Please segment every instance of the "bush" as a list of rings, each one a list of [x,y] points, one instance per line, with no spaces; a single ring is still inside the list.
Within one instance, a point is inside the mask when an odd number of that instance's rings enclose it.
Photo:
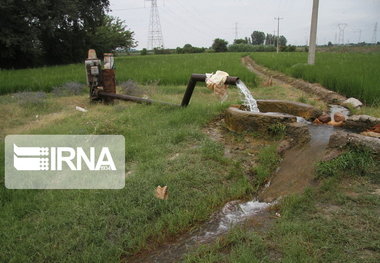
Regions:
[[[147,55],[147,50],[148,49],[144,48],[142,49],[140,54],[143,55]]]
[[[228,47],[228,51],[231,52],[271,52],[276,51],[276,48],[273,46],[258,45],[244,44],[233,44]]]
[[[185,44],[183,48],[177,47],[176,49],[176,53],[178,54],[195,53],[201,53],[205,52],[206,48],[193,47],[193,46],[189,44]]]

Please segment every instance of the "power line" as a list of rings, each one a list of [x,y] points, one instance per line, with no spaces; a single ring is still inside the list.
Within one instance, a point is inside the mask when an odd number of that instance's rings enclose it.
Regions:
[[[150,1],[151,3],[150,16],[149,24],[148,39],[148,43],[147,48],[151,50],[158,47],[159,48],[164,48],[163,36],[162,35],[161,25],[159,15],[157,3],[157,0],[144,0],[146,1]]]
[[[133,8],[129,8],[115,9],[111,10],[112,12],[119,11],[124,11],[133,10],[144,9],[147,7],[137,7]]]

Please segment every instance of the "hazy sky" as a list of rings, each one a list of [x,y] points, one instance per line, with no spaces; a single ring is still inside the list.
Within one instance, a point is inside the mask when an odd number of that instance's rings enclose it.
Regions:
[[[222,38],[231,43],[235,37],[235,23],[238,23],[238,37],[243,38],[250,35],[254,30],[263,31],[267,33],[273,33],[277,28],[277,22],[274,17],[284,17],[280,22],[280,33],[286,36],[289,44],[303,45],[308,41],[311,16],[312,0],[194,0],[158,0],[159,12],[165,48],[174,48],[189,43],[195,46],[210,47],[215,38]],[[362,41],[371,42],[373,34],[375,23],[379,22],[377,33],[377,41],[380,41],[380,0],[320,0],[319,7],[318,38],[318,44],[325,44],[329,41],[335,42],[339,23],[346,23],[345,36],[345,41],[355,42]],[[149,16],[151,2],[142,0],[110,0],[112,10],[111,15],[117,16],[124,20],[130,29],[135,32],[135,38],[139,42],[138,49],[147,47]]]

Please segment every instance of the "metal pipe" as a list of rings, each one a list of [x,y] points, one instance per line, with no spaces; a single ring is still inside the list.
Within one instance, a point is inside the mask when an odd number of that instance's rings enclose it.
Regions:
[[[207,77],[206,74],[192,74],[190,78],[182,101],[181,106],[184,107],[188,106],[189,103],[193,93],[194,89],[198,80],[199,81],[205,82]],[[234,77],[228,76],[225,82],[225,84],[232,85],[236,85],[239,79],[238,77]]]
[[[155,103],[166,105],[175,106],[179,106],[181,105],[169,103],[156,101],[128,95],[119,94],[109,93],[102,91],[98,91],[98,95],[99,97],[108,98],[118,99],[128,101],[132,101],[138,103],[152,104]]]

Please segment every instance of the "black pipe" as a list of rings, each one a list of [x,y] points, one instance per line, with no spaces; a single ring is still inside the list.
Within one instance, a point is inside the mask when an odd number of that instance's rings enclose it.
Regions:
[[[206,74],[192,74],[190,78],[182,101],[181,106],[184,107],[188,106],[189,103],[193,93],[194,89],[198,80],[199,81],[205,82],[206,80]],[[239,79],[238,77],[234,77],[228,76],[225,82],[225,84],[232,85],[236,85],[236,84]]]
[[[152,104],[155,103],[173,106],[179,106],[181,105],[169,103],[156,101],[151,100],[133,96],[120,94],[110,93],[109,93],[102,91],[98,91],[98,95],[99,97],[108,98],[121,99],[119,100],[132,101],[138,103]]]

